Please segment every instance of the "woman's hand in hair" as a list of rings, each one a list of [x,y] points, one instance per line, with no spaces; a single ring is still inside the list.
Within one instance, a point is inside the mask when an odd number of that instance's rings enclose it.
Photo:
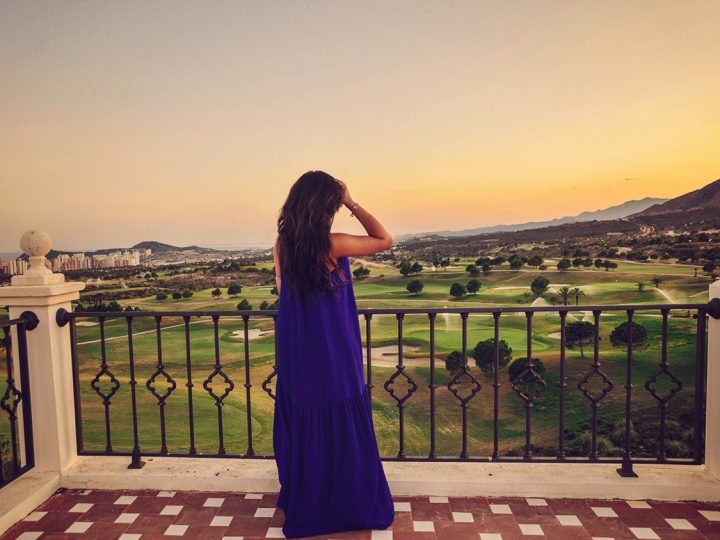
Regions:
[[[354,203],[349,193],[348,189],[346,185],[342,180],[336,179],[337,182],[342,186],[343,190],[343,196],[342,201],[345,206],[348,207],[352,206]]]

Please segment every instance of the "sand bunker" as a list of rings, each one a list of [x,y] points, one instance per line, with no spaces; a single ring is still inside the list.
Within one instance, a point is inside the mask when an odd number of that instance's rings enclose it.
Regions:
[[[272,330],[264,330],[257,328],[253,328],[248,330],[248,336],[249,340],[259,339],[259,338],[274,334]],[[236,339],[244,340],[244,329],[234,330],[229,336]]]

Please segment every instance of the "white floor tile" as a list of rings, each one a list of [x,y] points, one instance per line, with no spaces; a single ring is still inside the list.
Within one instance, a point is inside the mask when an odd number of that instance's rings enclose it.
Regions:
[[[181,511],[183,507],[182,505],[167,505],[161,510],[160,515],[178,515]]]
[[[249,493],[245,494],[245,499],[262,499],[263,495],[259,493]]]
[[[592,537],[592,540],[615,540],[615,538],[613,537]]]
[[[394,510],[397,512],[410,512],[411,510],[411,503],[409,502],[394,502]]]
[[[120,536],[118,540],[140,540],[142,535],[137,533],[125,533]]]
[[[266,537],[271,538],[285,538],[281,527],[269,527],[266,533]]]
[[[371,540],[393,540],[393,530],[371,530]]]
[[[129,524],[134,523],[135,519],[136,520],[139,515],[139,513],[122,513],[116,518],[115,523],[124,523]]]
[[[129,505],[133,503],[136,499],[136,496],[121,496],[115,500],[114,504],[123,505]]]
[[[512,512],[509,505],[505,504],[489,504],[492,513],[495,514],[512,514]]]
[[[444,496],[430,496],[429,498],[429,502],[432,503],[447,503],[449,502],[448,497]]]
[[[527,498],[526,501],[529,506],[548,506],[548,504],[546,500],[541,498]]]
[[[580,526],[582,525],[579,519],[576,515],[556,515],[556,517],[562,526]]]
[[[637,539],[648,540],[660,540],[660,537],[650,528],[636,528],[630,527],[630,531],[634,534]]]
[[[94,522],[88,522],[76,521],[68,527],[65,531],[67,533],[83,533],[87,531]]]
[[[631,508],[638,509],[649,509],[652,507],[645,501],[627,501],[627,503]]]
[[[720,521],[720,511],[699,510],[699,513],[708,520],[711,521]]]
[[[163,534],[169,536],[183,536],[188,529],[188,525],[170,524]]]
[[[48,513],[44,511],[34,511],[24,518],[23,521],[37,522],[38,521]]]
[[[452,512],[453,520],[456,522],[465,522],[474,523],[474,517],[472,513],[468,512]]]
[[[35,540],[39,539],[43,532],[25,532],[23,533],[17,537],[17,540]]]
[[[610,507],[591,507],[591,508],[597,517],[606,517],[617,518],[618,516],[614,509]]]
[[[216,526],[225,527],[230,525],[233,518],[233,516],[214,516],[209,526]]]
[[[529,536],[531,535],[536,536],[544,536],[544,533],[540,525],[536,524],[519,524],[522,534]]]
[[[258,517],[269,518],[273,517],[276,509],[275,507],[260,507],[258,508],[257,508],[255,513],[253,517],[260,518]]]
[[[160,491],[157,495],[157,497],[169,498],[173,497],[176,493],[175,491]]]
[[[88,495],[93,491],[90,489],[86,489],[80,492],[79,491],[79,495]]]
[[[697,530],[687,519],[676,519],[666,518],[666,522],[675,530]]]
[[[501,534],[495,533],[480,533],[480,540],[502,540],[502,538]]]
[[[224,536],[223,535],[222,540],[244,540],[244,537],[242,536]]]
[[[205,501],[203,506],[208,507],[221,507],[225,499],[223,498],[209,498]]]
[[[93,505],[93,503],[76,503],[72,508],[68,510],[68,512],[75,513],[84,513],[88,511]]]
[[[413,526],[414,532],[434,532],[434,525],[433,521],[413,521]]]

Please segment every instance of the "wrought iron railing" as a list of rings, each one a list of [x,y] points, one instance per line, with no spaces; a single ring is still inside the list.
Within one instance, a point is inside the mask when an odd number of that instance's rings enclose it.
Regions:
[[[375,396],[391,403],[397,420],[396,455],[383,455],[383,460],[442,461],[609,462],[622,464],[618,471],[622,476],[634,476],[633,463],[702,464],[704,457],[706,339],[707,317],[720,318],[720,299],[707,304],[680,304],[411,309],[358,309],[364,323],[366,386],[372,400],[374,386],[372,325],[380,317],[394,317],[397,325],[397,362],[392,373],[382,381],[383,394]],[[275,363],[263,381],[251,380],[250,324],[259,320],[277,322],[277,310],[220,311],[114,312],[68,312],[60,309],[56,320],[61,327],[69,323],[72,349],[78,452],[87,455],[130,455],[132,468],[142,467],[142,456],[173,456],[273,458],[273,453],[256,453],[253,444],[253,407],[262,396],[251,390],[259,383],[266,397],[274,399],[272,384],[277,374]],[[198,366],[192,350],[190,325],[203,319],[212,323],[212,364],[203,371],[202,387],[216,407],[217,451],[198,451],[198,424],[195,404]],[[407,369],[403,333],[406,316],[426,316],[429,348],[427,352],[427,403],[414,403],[414,395],[421,386]],[[567,319],[580,311],[592,318],[591,358],[575,369],[576,385],[568,384]],[[473,374],[468,352],[468,318],[492,317],[491,332],[495,354],[488,375]],[[509,392],[501,381],[503,321],[524,316],[525,362],[509,381]],[[437,316],[460,318],[462,364],[449,372],[437,365],[440,357],[436,354]],[[603,368],[600,344],[601,317],[618,315],[628,323],[621,365],[614,366],[615,376]],[[643,359],[644,372],[637,375],[633,323],[643,316],[659,322],[658,367],[649,372]],[[558,341],[552,362],[553,370],[545,373],[533,355],[533,319],[541,315],[557,317]],[[438,391],[445,388],[445,405],[452,395],[459,418],[457,434],[460,452],[450,456],[438,451]],[[241,379],[234,381],[223,364],[220,342],[220,322],[234,319],[242,322]],[[115,395],[125,384],[130,389],[127,405],[132,433],[132,449],[116,450],[113,446],[111,405]],[[685,320],[682,339],[695,345],[693,354],[682,348],[682,355],[692,354],[692,375],[673,371],[668,360],[669,320]],[[427,435],[425,455],[407,455],[406,409],[428,405],[423,414]],[[82,430],[90,424],[82,417],[87,407],[80,396],[90,388],[102,403],[102,414],[96,414],[93,421],[103,423],[102,448],[88,449]],[[181,392],[180,382],[186,387],[186,413],[172,417],[172,425],[180,420],[188,444],[181,450],[168,447],[166,405]],[[140,426],[150,420],[139,412],[138,401],[152,396],[159,409],[159,440],[153,448],[141,447]],[[479,411],[470,412],[470,406],[477,396],[484,396],[492,413],[487,432],[487,452],[472,452],[469,446],[470,431],[477,440]],[[227,414],[241,414],[245,412],[244,452],[228,452],[225,443]],[[164,360],[163,330],[183,327],[183,343],[173,343],[185,351],[171,375]],[[589,407],[589,423],[579,435],[587,438],[584,451],[568,450],[567,442],[576,426],[568,426],[567,415]],[[518,448],[508,448],[504,427],[508,422],[504,410],[519,405],[523,428]],[[138,378],[136,336],[154,333],[154,353],[143,343],[144,361],[152,353],[152,374]],[[635,422],[644,423],[650,413],[658,426],[650,452],[638,443]],[[677,436],[679,421],[667,419],[681,391],[689,392],[693,394],[687,398],[686,431]],[[618,452],[609,452],[600,443],[606,436],[600,424],[609,421],[599,413],[612,396],[607,409],[615,424],[611,435],[618,441]],[[113,365],[127,364],[127,383],[123,383],[110,366],[107,344],[111,340],[122,343],[123,358],[113,358]],[[78,343],[78,319],[96,319],[99,338]],[[241,384],[245,389],[241,407],[227,413],[222,408]],[[540,408],[544,445],[535,444],[534,409]],[[688,446],[687,455],[678,455],[676,437]],[[100,349],[81,358],[79,346],[96,347]],[[112,321],[115,335],[107,337],[107,325]],[[548,421],[555,425],[553,438],[548,435]],[[162,322],[174,319],[179,323],[164,327]],[[643,404],[640,413],[634,403],[639,399]],[[542,401],[551,389],[554,398]],[[417,417],[412,427],[417,440]],[[441,374],[448,382],[438,384]],[[669,443],[676,450],[669,456]]]
[[[26,332],[34,329],[38,323],[37,317],[31,312],[24,312],[19,318],[0,322],[0,344],[2,351],[0,356],[0,408],[8,420],[0,424],[0,488],[34,467],[34,453],[30,391],[28,372],[28,354]],[[14,350],[13,333],[15,335],[17,351]]]

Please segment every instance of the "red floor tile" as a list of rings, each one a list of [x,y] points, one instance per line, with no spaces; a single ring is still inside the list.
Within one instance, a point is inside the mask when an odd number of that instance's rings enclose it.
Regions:
[[[395,503],[410,504],[410,511],[396,510],[394,521],[386,532],[392,540],[479,540],[481,533],[502,534],[502,540],[545,538],[556,540],[585,540],[594,537],[609,537],[617,540],[636,538],[630,527],[650,528],[663,540],[720,540],[720,520],[709,520],[700,511],[720,512],[720,503],[707,503],[647,501],[649,508],[633,508],[625,501],[546,499],[547,505],[532,506],[524,498],[449,497],[447,502],[431,502],[426,496],[394,497]],[[276,507],[277,493],[264,494],[249,499],[242,493],[179,492],[170,497],[159,497],[159,490],[75,490],[61,489],[35,511],[46,513],[30,515],[38,519],[19,522],[2,536],[0,540],[14,540],[27,532],[42,532],[41,540],[73,538],[112,540],[124,533],[142,534],[141,540],[183,538],[193,540],[221,540],[227,536],[241,536],[246,540],[266,538],[270,527],[281,531],[285,517],[281,509]],[[312,540],[372,540],[372,530],[359,530],[312,537]],[[521,525],[539,525],[545,536],[523,535]],[[435,532],[416,532],[416,521],[432,521]],[[667,519],[679,519],[696,530],[675,530]],[[85,532],[66,532],[76,522],[91,523]],[[275,508],[273,517],[254,517],[258,508]],[[115,523],[122,513],[139,515],[132,523]],[[612,509],[616,516],[598,517],[592,508]],[[491,505],[507,505],[511,513],[494,513]],[[215,516],[231,517],[229,525],[221,520],[218,527],[211,525]],[[164,534],[170,526],[181,532],[183,536],[169,536]],[[162,515],[167,505],[176,507],[172,515]],[[121,504],[115,504],[120,496],[136,498]],[[580,525],[562,525],[560,518]],[[472,522],[454,521],[465,519],[468,513],[472,516]],[[89,508],[75,506],[86,503]],[[74,507],[82,511],[70,512]]]

